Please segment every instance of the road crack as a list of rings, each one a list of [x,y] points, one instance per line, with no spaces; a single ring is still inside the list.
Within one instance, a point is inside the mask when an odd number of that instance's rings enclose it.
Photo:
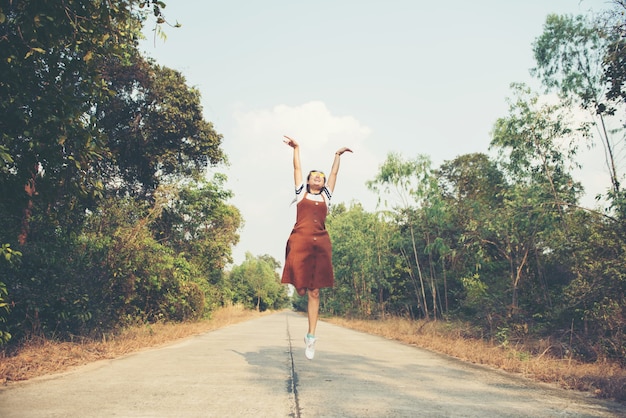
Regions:
[[[291,394],[292,400],[292,411],[291,416],[295,418],[301,418],[298,393],[298,376],[295,367],[292,341],[289,324],[288,315],[285,315],[286,319],[286,327],[288,343],[289,351],[288,349],[289,357],[289,378],[287,384],[287,391]]]

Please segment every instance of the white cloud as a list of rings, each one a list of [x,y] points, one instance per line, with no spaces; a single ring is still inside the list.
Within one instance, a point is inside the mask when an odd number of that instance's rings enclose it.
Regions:
[[[281,138],[284,134],[296,138],[302,145],[306,145],[311,150],[322,150],[331,145],[336,146],[341,145],[357,147],[370,133],[370,129],[360,124],[358,120],[350,116],[334,116],[322,101],[312,101],[299,106],[278,105],[270,109],[264,109],[248,111],[236,110],[233,117],[235,124],[233,132],[236,139],[254,147],[264,143],[264,138]]]

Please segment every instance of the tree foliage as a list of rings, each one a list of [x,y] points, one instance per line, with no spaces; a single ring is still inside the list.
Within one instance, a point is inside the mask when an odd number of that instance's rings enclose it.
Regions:
[[[555,91],[567,105],[578,106],[588,111],[592,120],[591,125],[597,132],[596,136],[603,148],[607,168],[610,176],[611,189],[606,193],[612,208],[620,217],[624,217],[626,200],[621,185],[625,175],[624,159],[620,157],[626,150],[626,140],[623,119],[625,104],[621,92],[624,80],[620,63],[623,59],[623,21],[596,21],[584,16],[564,16],[550,15],[546,20],[543,34],[536,39],[533,49],[537,65],[532,71],[549,91]],[[616,3],[624,9],[623,2]]]
[[[406,242],[401,242],[400,252],[410,275],[417,301],[417,305],[425,318],[437,318],[440,304],[438,298],[437,269],[432,258],[433,243],[442,243],[437,231],[433,234],[431,229],[418,227],[431,219],[436,219],[443,208],[439,207],[437,184],[432,175],[430,159],[426,155],[421,155],[414,159],[405,160],[397,154],[392,153],[387,156],[387,160],[381,165],[379,173],[375,179],[367,182],[368,187],[375,192],[381,192],[382,196],[396,198],[390,202],[385,199],[383,204],[392,206],[391,214],[399,220],[402,229],[408,230],[408,236]],[[423,256],[418,248],[425,248],[428,258],[426,263],[422,260]]]
[[[607,47],[607,54],[603,57],[604,73],[606,79],[610,86],[606,96],[608,100],[617,100],[626,101],[626,91],[625,87],[626,81],[626,40],[623,35],[626,31],[626,1],[622,0],[614,0],[615,8],[607,11],[604,18],[605,22],[605,32],[611,34]]]
[[[225,157],[220,147],[222,136],[216,133],[211,123],[204,121],[198,90],[187,86],[184,76],[177,71],[162,67],[139,56],[129,66],[114,59],[108,60],[105,65],[106,82],[115,95],[98,109],[96,117],[107,134],[107,147],[110,157],[97,160],[98,172],[107,174],[103,181],[108,181],[111,188],[111,179],[119,179],[117,194],[129,193],[141,197],[147,197],[164,181],[173,176],[197,177],[207,166],[222,163]]]
[[[394,236],[390,229],[391,225],[384,222],[379,215],[365,212],[361,206],[356,204],[347,209],[341,204],[333,207],[326,226],[333,241],[333,262],[335,266],[335,287],[322,293],[322,304],[324,309],[338,315],[371,316],[385,315],[388,304],[400,304],[404,302],[404,298],[397,296],[402,290],[393,287],[391,277],[394,267],[394,256],[390,248]]]
[[[232,301],[235,303],[240,303],[249,308],[259,311],[264,311],[270,309],[280,309],[286,307],[288,302],[287,295],[287,287],[281,284],[279,275],[276,270],[280,263],[268,255],[254,257],[251,253],[246,253],[246,258],[241,265],[234,266],[230,272],[228,280],[228,287],[233,295]]]
[[[336,287],[324,293],[322,308],[330,313],[362,316],[407,315],[432,319],[461,318],[479,326],[483,336],[504,345],[529,337],[549,339],[553,354],[589,360],[624,361],[626,350],[624,235],[622,169],[623,125],[609,130],[610,121],[624,117],[619,62],[623,22],[608,24],[582,17],[548,16],[545,30],[533,47],[538,64],[534,72],[548,90],[558,93],[558,97],[538,95],[522,84],[513,84],[508,114],[495,121],[490,146],[495,155],[477,154],[461,155],[432,170],[427,156],[402,156],[391,152],[367,186],[376,193],[384,210],[376,214],[365,213],[359,205],[335,207],[327,223],[333,241]],[[580,166],[579,158],[595,137],[604,148],[612,186],[605,196],[609,204],[604,212],[582,207],[579,200],[585,191],[572,174]],[[581,123],[580,109],[588,111],[590,116]]]
[[[136,322],[195,319],[207,314],[224,300],[219,287],[242,221],[239,211],[227,203],[232,194],[224,188],[225,177],[219,173],[207,179],[206,170],[227,162],[221,147],[222,138],[202,116],[199,91],[188,86],[182,74],[142,57],[137,48],[142,26],[150,14],[155,25],[165,23],[163,1],[147,0],[100,2],[77,0],[43,3],[29,0],[20,2],[0,1],[0,178],[0,240],[4,259],[14,261],[0,263],[0,321],[4,324],[0,340],[7,341],[9,334],[20,337],[35,333],[64,337],[76,334],[95,334]]]

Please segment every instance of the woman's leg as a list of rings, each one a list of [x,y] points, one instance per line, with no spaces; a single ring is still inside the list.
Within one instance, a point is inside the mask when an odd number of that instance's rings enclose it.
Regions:
[[[319,289],[309,289],[307,293],[308,293],[308,303],[307,310],[309,326],[308,330],[308,334],[315,335],[316,328],[318,317],[320,302],[320,293]]]

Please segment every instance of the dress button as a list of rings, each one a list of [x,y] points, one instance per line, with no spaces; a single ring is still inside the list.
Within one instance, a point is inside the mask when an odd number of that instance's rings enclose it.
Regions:
[[[319,202],[315,202],[315,205],[319,205]]]
[[[315,237],[312,239],[315,241],[318,239]]]

